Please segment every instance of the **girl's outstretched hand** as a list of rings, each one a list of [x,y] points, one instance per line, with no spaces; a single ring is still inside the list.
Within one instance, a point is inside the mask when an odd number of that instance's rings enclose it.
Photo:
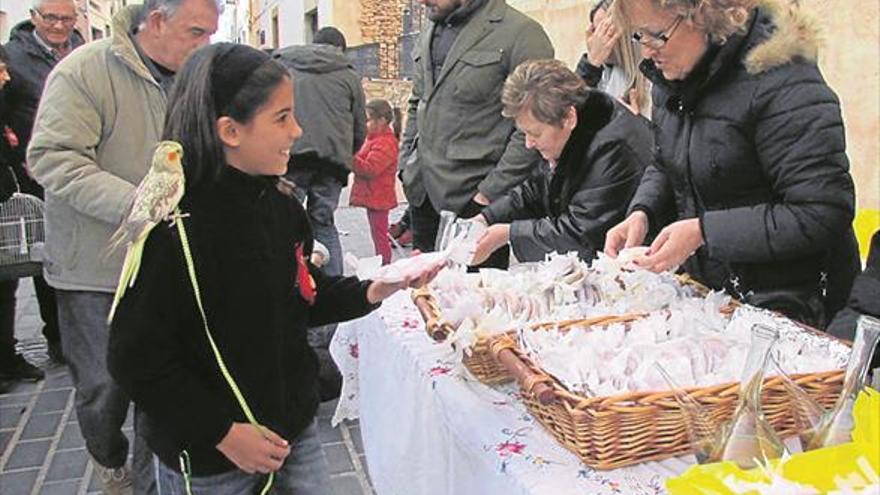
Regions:
[[[384,282],[380,280],[374,280],[367,289],[367,299],[371,304],[375,304],[384,300],[400,290],[408,288],[418,288],[430,283],[446,265],[443,263],[428,267],[420,273],[408,276],[399,282]],[[413,256],[420,254],[418,251],[413,251]]]
[[[274,432],[265,428],[261,429],[248,423],[234,423],[226,435],[216,447],[222,453],[241,470],[249,474],[260,473],[267,474],[280,469],[291,450],[289,443]]]

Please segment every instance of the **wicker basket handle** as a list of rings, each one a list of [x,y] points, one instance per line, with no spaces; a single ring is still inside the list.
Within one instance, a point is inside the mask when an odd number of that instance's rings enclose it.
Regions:
[[[434,340],[438,342],[444,342],[451,332],[451,326],[442,321],[438,318],[439,314],[429,295],[424,293],[414,292],[412,296],[414,304],[418,309],[423,319],[426,323],[426,330],[429,336]]]
[[[514,351],[515,343],[511,337],[507,336],[495,340],[492,344],[491,351],[493,356],[520,384],[523,391],[533,395],[541,404],[546,406],[552,404],[556,401],[556,395],[552,387],[547,384],[553,380],[549,376],[537,374],[521,360],[518,354]]]

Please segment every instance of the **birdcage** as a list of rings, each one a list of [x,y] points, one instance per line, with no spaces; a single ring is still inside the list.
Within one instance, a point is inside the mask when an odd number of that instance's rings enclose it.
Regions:
[[[44,207],[43,202],[38,198],[27,194],[15,193],[10,199],[0,204],[0,280],[4,280],[39,275],[42,269],[43,249],[45,238],[43,211]]]

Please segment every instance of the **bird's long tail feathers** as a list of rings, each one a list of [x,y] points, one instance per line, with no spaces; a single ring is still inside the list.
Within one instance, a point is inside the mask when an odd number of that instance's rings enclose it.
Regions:
[[[112,234],[105,249],[105,256],[109,256],[122,246],[127,243],[129,236],[129,232],[124,223]]]
[[[125,218],[109,239],[103,253],[105,260],[110,258],[116,251],[122,247],[127,245],[134,240],[134,234],[140,232],[142,225],[133,227],[128,225],[128,219],[134,206],[135,199],[133,198],[126,207],[126,213]]]
[[[118,305],[124,296],[126,290],[134,285],[140,268],[143,251],[145,243],[145,239],[132,244],[127,250],[119,280],[114,296],[113,302],[108,317],[108,324],[112,323]]]

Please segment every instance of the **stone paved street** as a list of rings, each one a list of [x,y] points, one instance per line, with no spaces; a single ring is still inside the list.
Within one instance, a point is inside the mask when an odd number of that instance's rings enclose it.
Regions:
[[[45,368],[47,376],[42,382],[16,384],[8,394],[0,395],[0,495],[75,494],[101,493],[81,437],[73,406],[74,397],[71,377],[66,367]],[[337,495],[369,495],[373,493],[367,477],[359,426],[356,422],[348,422],[337,429],[331,429],[329,421],[335,406],[335,402],[322,404],[319,413],[319,434],[331,471],[332,483]],[[16,316],[16,334],[20,349],[31,362],[46,367],[47,358],[45,342],[40,335],[41,325],[37,302],[30,279],[20,281]],[[337,211],[337,221],[344,250],[361,257],[372,256],[373,250],[364,209],[343,207]],[[399,209],[391,214],[395,220],[403,211]],[[130,418],[125,432],[131,436]],[[344,194],[340,204],[348,204]]]

